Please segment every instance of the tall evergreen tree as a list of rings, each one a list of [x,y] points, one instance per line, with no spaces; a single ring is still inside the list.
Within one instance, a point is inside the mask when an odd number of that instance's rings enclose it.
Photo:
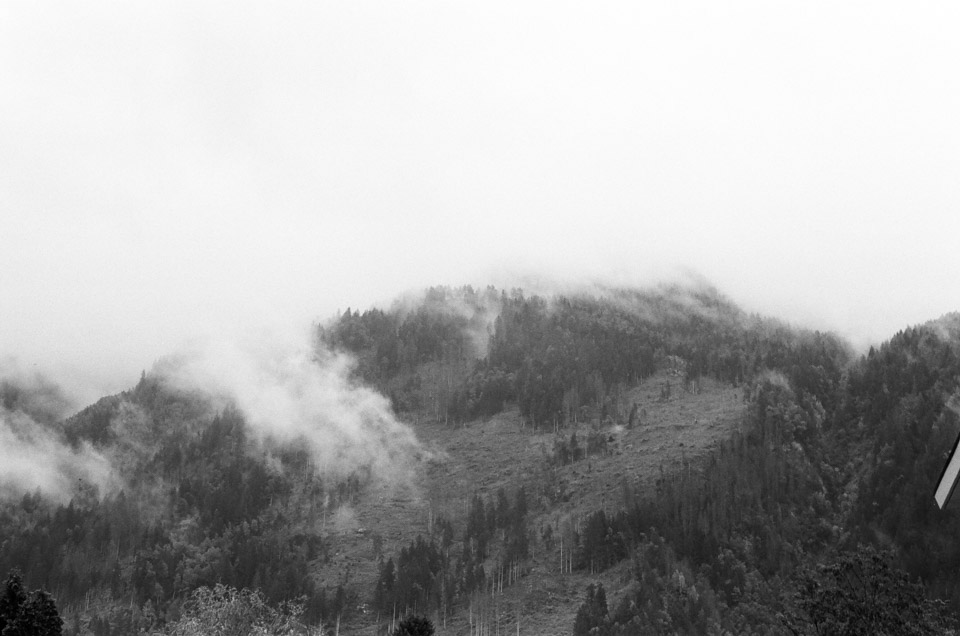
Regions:
[[[587,598],[579,609],[574,622],[574,636],[586,636],[590,634],[604,634],[608,619],[608,608],[603,583],[595,585],[591,584],[587,587]]]

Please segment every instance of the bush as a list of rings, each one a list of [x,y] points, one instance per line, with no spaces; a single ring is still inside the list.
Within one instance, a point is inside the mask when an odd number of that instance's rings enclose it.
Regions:
[[[392,636],[433,636],[435,631],[431,621],[425,617],[414,615],[410,615],[403,619],[398,625],[394,631]]]
[[[184,606],[184,614],[163,633],[170,636],[322,636],[322,630],[308,627],[301,621],[303,606],[298,603],[284,603],[278,609],[269,605],[261,592],[247,589],[237,589],[219,584],[212,588],[204,587],[195,590]]]

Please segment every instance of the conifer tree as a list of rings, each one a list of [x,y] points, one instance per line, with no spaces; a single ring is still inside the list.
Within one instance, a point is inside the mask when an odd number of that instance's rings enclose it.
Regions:
[[[591,583],[587,588],[587,598],[578,611],[574,625],[574,636],[586,636],[590,634],[599,634],[606,633],[605,629],[608,619],[608,609],[605,591],[601,582],[595,586]]]

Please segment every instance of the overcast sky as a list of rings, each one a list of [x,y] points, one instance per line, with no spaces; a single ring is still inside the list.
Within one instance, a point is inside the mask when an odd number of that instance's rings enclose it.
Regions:
[[[882,340],[901,328],[960,308],[960,4],[951,2],[522,2],[518,0],[365,2],[57,2],[4,0],[0,13],[0,358],[79,379],[95,394],[127,389],[157,358],[211,332],[322,319],[347,306],[364,308],[425,284],[508,283],[511,272],[644,283],[692,270],[748,309],[846,335],[859,343]]]

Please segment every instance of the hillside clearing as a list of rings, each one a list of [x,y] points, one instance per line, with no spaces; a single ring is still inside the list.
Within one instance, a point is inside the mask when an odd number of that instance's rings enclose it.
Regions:
[[[603,508],[610,512],[621,509],[627,489],[636,494],[654,488],[661,470],[669,473],[690,466],[738,427],[744,408],[741,389],[704,377],[697,392],[683,390],[680,378],[665,370],[625,392],[625,402],[638,405],[639,423],[631,429],[621,426],[597,426],[596,421],[548,431],[525,428],[515,407],[489,418],[454,427],[431,421],[421,421],[415,425],[416,434],[432,455],[419,477],[418,493],[399,493],[373,488],[351,510],[338,516],[340,530],[329,562],[319,568],[318,576],[328,588],[342,582],[361,590],[373,590],[378,574],[377,545],[381,546],[384,559],[395,555],[419,535],[428,535],[433,521],[440,515],[453,522],[458,537],[463,530],[469,504],[475,493],[490,501],[501,487],[512,496],[522,484],[530,497],[529,531],[534,537],[527,574],[518,583],[483,601],[488,616],[500,617],[501,630],[514,629],[519,615],[522,635],[555,634],[570,631],[586,583],[597,579],[583,572],[560,575],[559,545],[546,551],[539,535],[549,525],[557,535],[577,525],[587,514]],[[566,465],[558,465],[553,456],[556,441],[568,441],[574,431],[585,449],[589,435],[603,440],[605,448]],[[437,635],[470,634],[468,610],[439,620]],[[373,630],[378,616],[360,611],[343,634],[368,634]],[[614,592],[623,576],[619,566],[602,575]],[[358,602],[362,609],[370,599],[360,598]],[[663,395],[667,382],[671,387],[668,398]],[[489,572],[495,567],[491,558]]]

